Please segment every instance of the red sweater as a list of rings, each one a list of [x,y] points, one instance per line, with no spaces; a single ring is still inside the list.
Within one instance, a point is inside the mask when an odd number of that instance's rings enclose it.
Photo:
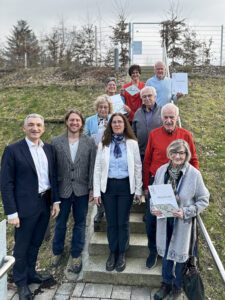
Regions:
[[[129,114],[129,121],[132,121],[134,116],[134,114],[139,107],[141,107],[142,103],[142,101],[140,97],[140,93],[138,93],[132,96],[125,90],[124,95],[125,99],[125,103],[131,110],[131,112]],[[138,87],[140,91],[145,85],[145,83],[143,82],[139,82]],[[123,85],[123,87],[121,87],[125,89],[134,84],[131,81],[130,83]]]
[[[148,189],[149,181],[150,174],[155,176],[157,169],[164,164],[168,162],[168,159],[166,154],[166,150],[169,144],[173,141],[177,139],[182,139],[186,141],[189,145],[192,156],[190,162],[195,168],[199,169],[199,164],[196,152],[196,149],[193,140],[192,134],[188,131],[182,128],[177,127],[174,132],[170,134],[165,131],[164,127],[159,127],[161,128],[157,128],[150,132],[146,149],[145,154],[143,166],[144,176],[143,181],[144,189]]]

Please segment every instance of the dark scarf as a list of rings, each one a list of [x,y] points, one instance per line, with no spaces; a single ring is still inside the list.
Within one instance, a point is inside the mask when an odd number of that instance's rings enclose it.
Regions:
[[[182,171],[181,170],[183,167],[183,165],[179,166],[180,167],[175,168],[171,165],[173,164],[171,162],[169,166],[168,167],[168,171],[167,169],[168,175],[168,179],[167,183],[169,183],[171,184],[177,200],[177,202],[179,202],[179,198],[177,190],[177,186],[182,175]]]
[[[123,157],[122,156],[122,152],[120,147],[120,143],[124,140],[124,135],[122,134],[118,135],[114,134],[112,136],[112,142],[116,143],[115,144],[114,150],[114,154],[115,158]]]

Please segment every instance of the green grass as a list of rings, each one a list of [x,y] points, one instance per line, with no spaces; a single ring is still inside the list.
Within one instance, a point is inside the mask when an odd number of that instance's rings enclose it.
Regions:
[[[179,100],[179,104],[182,126],[192,132],[196,142],[197,150],[200,161],[200,167],[206,184],[211,194],[209,207],[202,215],[205,225],[223,263],[225,266],[225,175],[225,140],[224,136],[225,130],[225,78],[210,78],[205,79],[196,78],[190,80],[189,95]],[[47,120],[56,119],[62,119],[65,112],[68,108],[74,107],[80,109],[85,116],[94,113],[93,107],[93,103],[97,96],[105,92],[102,84],[100,85],[74,88],[73,86],[44,86],[4,87],[0,91],[0,155],[6,145],[23,137],[22,126],[22,120],[29,113],[35,112],[43,115]],[[215,300],[225,299],[224,286],[220,278],[206,246],[202,238],[200,240],[200,265],[203,276],[206,289],[207,298]],[[61,133],[65,129],[62,123],[46,123],[46,132],[43,139],[47,141],[51,141],[51,137]],[[41,267],[48,267],[51,255],[50,249],[51,245],[51,241],[44,244],[42,248]],[[12,233],[9,229],[8,240],[9,249],[12,249]],[[3,213],[0,206],[0,218],[3,219]]]

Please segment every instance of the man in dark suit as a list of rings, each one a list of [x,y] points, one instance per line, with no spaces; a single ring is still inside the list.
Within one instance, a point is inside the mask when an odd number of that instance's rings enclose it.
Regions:
[[[56,186],[56,176],[55,167],[54,150],[51,145],[43,143],[40,139],[45,130],[43,117],[37,114],[30,114],[25,119],[23,129],[25,133],[25,138],[17,142],[6,147],[2,156],[1,169],[1,190],[4,209],[8,219],[8,223],[15,226],[15,243],[14,250],[15,264],[13,268],[13,278],[17,288],[20,300],[33,299],[28,284],[33,283],[41,283],[51,277],[45,276],[37,273],[35,269],[38,252],[43,240],[49,220],[51,204],[52,206],[52,216],[55,217],[59,214],[59,204]]]
[[[85,241],[85,237],[86,217],[88,209],[88,200],[92,198],[93,174],[96,152],[96,146],[92,138],[83,134],[84,120],[80,112],[72,109],[65,115],[65,124],[67,128],[65,133],[53,139],[52,143],[56,151],[57,163],[57,168],[59,195],[61,200],[60,207],[60,213],[56,220],[55,232],[53,242],[53,252],[54,256],[53,266],[57,266],[60,262],[63,252],[68,218],[72,207],[72,210],[74,221],[71,244],[71,255],[72,259],[70,270],[75,273],[79,273],[82,267],[82,262],[81,255]]]

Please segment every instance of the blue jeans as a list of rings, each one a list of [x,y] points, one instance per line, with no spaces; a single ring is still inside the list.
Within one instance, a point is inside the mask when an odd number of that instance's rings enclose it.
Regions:
[[[169,246],[173,231],[174,218],[168,218],[167,221],[167,234],[166,249],[165,254],[163,258],[162,265],[162,272],[163,282],[168,284],[172,284],[178,288],[182,288],[183,284],[183,270],[185,263],[177,263],[176,261],[175,272],[175,277],[173,270],[175,262],[171,260],[166,259]]]
[[[71,246],[71,257],[75,258],[79,257],[84,247],[85,240],[86,217],[88,209],[88,203],[89,195],[86,195],[77,197],[73,194],[68,198],[61,198],[60,212],[56,220],[55,231],[53,242],[53,255],[59,255],[63,253],[66,233],[67,227],[67,223],[72,206],[72,209],[74,223],[72,235]]]
[[[124,179],[108,179],[106,192],[102,193],[102,197],[107,223],[107,234],[109,245],[110,251],[114,253],[125,253],[128,247],[129,243],[129,220],[130,210],[132,205],[133,199],[133,194],[130,194],[129,178]]]

